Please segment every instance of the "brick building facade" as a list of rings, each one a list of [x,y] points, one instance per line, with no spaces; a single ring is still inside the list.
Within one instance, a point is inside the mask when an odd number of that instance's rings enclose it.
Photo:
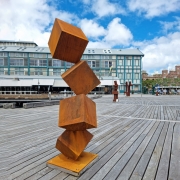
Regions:
[[[180,78],[180,65],[176,65],[175,68],[175,70],[170,70],[168,73],[168,70],[162,70],[162,73],[161,74],[157,74],[149,75],[148,74],[146,71],[142,71],[142,79],[145,80],[149,79],[153,80],[163,78]]]

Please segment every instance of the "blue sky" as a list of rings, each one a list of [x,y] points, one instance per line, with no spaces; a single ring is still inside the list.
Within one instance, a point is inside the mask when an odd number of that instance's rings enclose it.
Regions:
[[[95,48],[139,48],[144,53],[143,64],[143,69],[151,74],[155,72],[161,72],[162,69],[173,69],[175,65],[179,65],[180,63],[180,0],[75,0],[15,0],[0,0],[0,5],[1,9],[0,14],[0,40],[13,40],[34,41],[40,46],[48,46],[47,44],[55,17],[61,19],[77,26],[81,28],[89,39],[88,47]]]

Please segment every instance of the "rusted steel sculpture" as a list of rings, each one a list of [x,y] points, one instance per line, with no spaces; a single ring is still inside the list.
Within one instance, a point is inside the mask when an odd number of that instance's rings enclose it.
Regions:
[[[130,96],[130,86],[132,86],[131,82],[127,83],[129,82],[126,82],[126,96]]]
[[[93,136],[87,129],[93,128],[97,128],[96,108],[96,104],[89,98],[86,95],[98,85],[101,84],[99,80],[91,69],[88,65],[86,61],[82,61],[80,60],[85,49],[88,43],[88,40],[80,28],[76,27],[61,20],[55,18],[55,20],[51,34],[48,44],[52,57],[58,59],[73,63],[76,63],[71,68],[64,73],[62,75],[63,80],[68,84],[71,89],[75,92],[76,96],[64,99],[60,101],[58,126],[67,129],[58,138],[56,143],[56,147],[61,153],[63,153],[48,161],[48,166],[57,168],[58,167],[62,170],[69,173],[77,176],[80,175],[82,169],[83,169],[98,156],[95,154],[84,152],[83,151]]]
[[[112,93],[113,95],[114,93],[114,97],[113,102],[116,102],[118,99],[118,90],[117,92],[118,86],[117,81],[114,81],[114,89]]]

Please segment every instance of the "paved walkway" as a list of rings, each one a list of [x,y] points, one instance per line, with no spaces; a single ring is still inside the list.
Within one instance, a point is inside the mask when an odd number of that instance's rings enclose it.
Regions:
[[[108,95],[98,99],[93,100],[97,103],[98,128],[89,130],[94,136],[92,140],[87,146],[86,151],[99,154],[99,160],[93,165],[83,174],[77,179],[82,180],[86,180],[90,179],[97,180],[105,179],[108,180],[121,179],[123,180],[130,179],[134,180],[139,179],[153,179],[162,180],[169,179],[180,180],[180,96],[160,96],[144,95],[141,99],[140,95],[135,95],[131,97],[125,97],[121,95],[117,103],[112,103],[113,95]],[[54,106],[41,107],[32,109],[0,109],[0,179],[4,180],[9,179],[15,179],[20,180],[29,179],[33,180],[38,179],[47,180],[51,179],[56,180],[62,179],[71,180],[78,178],[50,168],[46,166],[46,161],[60,153],[54,148],[57,138],[64,130],[57,127],[58,111],[59,107],[56,105]]]

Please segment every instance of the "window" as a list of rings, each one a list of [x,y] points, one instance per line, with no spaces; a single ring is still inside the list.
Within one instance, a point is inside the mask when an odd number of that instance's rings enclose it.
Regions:
[[[88,64],[91,68],[91,61],[87,61]]]
[[[1,51],[0,56],[1,57],[5,57],[6,56],[7,58],[7,53],[6,52],[2,53]]]
[[[52,55],[50,54],[48,54],[48,58],[52,58]]]
[[[102,56],[102,59],[111,59],[111,56],[109,56],[105,55],[107,56]]]
[[[134,62],[135,66],[139,66],[139,60],[135,59],[137,60],[134,60]]]
[[[53,66],[61,66],[61,61],[59,60],[53,60]]]
[[[15,75],[24,75],[24,68],[15,68]]]
[[[65,65],[65,61],[58,60],[54,60],[53,58],[53,66],[56,67],[64,67]]]
[[[126,75],[126,79],[131,79],[131,73],[127,73]]]
[[[135,73],[135,79],[139,79],[139,73]]]
[[[121,65],[123,65],[123,60],[119,60],[119,65],[123,66]]]
[[[35,68],[34,76],[35,75],[43,75],[42,69],[40,68]]]
[[[92,68],[96,67],[96,61],[89,61],[87,62],[90,67]]]
[[[38,60],[39,59],[30,59],[30,66],[38,66],[39,65]]]
[[[4,68],[0,68],[0,75],[3,75],[4,73]]]
[[[43,59],[37,60],[39,59],[30,59],[30,66],[47,66],[47,60]]]
[[[126,65],[129,66],[131,65],[131,60],[126,60]]]
[[[4,59],[0,59],[0,66],[4,66]]]
[[[61,69],[53,69],[53,75],[58,76],[62,75],[61,74]]]
[[[46,54],[34,53],[30,53],[29,55],[30,57],[41,58],[46,58],[48,56]]]
[[[39,66],[47,66],[47,60],[41,59],[43,60],[39,60]]]
[[[42,58],[46,58],[48,56],[45,54],[35,54],[37,57]]]
[[[108,68],[112,67],[113,63],[112,65],[112,61],[105,61],[105,67]]]
[[[92,63],[92,67],[96,67],[95,61],[91,61]]]
[[[120,73],[119,76],[120,79],[123,79],[123,73]]]
[[[24,60],[22,59],[10,59],[10,65],[13,66],[23,66],[24,64]]]
[[[13,52],[8,54],[10,55],[8,56],[13,57],[27,57],[27,53],[21,53]]]
[[[69,67],[73,66],[73,63],[69,62],[66,62],[66,66]]]
[[[82,55],[82,58],[80,59],[88,59],[88,55]]]
[[[105,50],[102,51],[105,53],[111,53],[111,50],[109,49]]]
[[[52,66],[52,59],[48,59],[48,65],[51,66]]]
[[[94,55],[88,55],[88,59],[96,59],[96,56]]]

